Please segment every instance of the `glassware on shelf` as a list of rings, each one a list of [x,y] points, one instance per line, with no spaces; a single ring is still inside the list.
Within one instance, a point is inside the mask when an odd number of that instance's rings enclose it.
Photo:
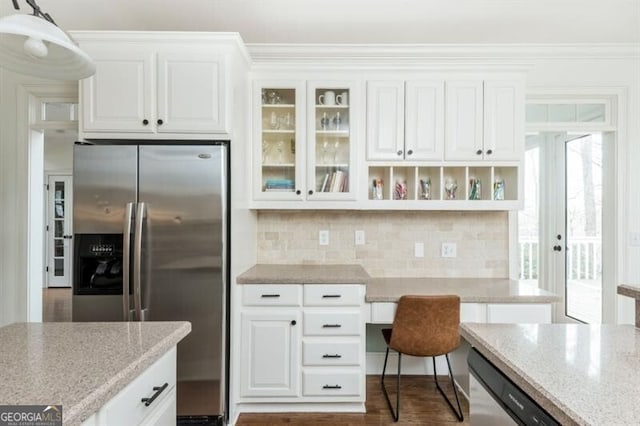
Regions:
[[[323,140],[322,149],[322,161],[324,165],[328,164],[328,157],[329,143],[327,139],[325,139]]]
[[[270,117],[270,126],[272,130],[278,130],[280,127],[280,120],[278,116],[275,111],[272,111]]]
[[[468,188],[470,189],[469,194],[469,200],[480,200],[481,198],[481,183],[480,179],[476,178],[471,178],[469,182],[470,187]]]
[[[407,185],[406,181],[402,181],[400,182],[396,181],[394,195],[394,200],[406,200],[407,198]]]
[[[267,91],[264,87],[261,91],[261,101],[263,105],[266,104],[267,104]]]
[[[282,127],[288,130],[290,130],[293,128],[292,123],[292,116],[291,112],[287,112],[283,117],[283,123]]]
[[[274,105],[280,103],[280,96],[277,91],[273,90],[268,90],[267,95],[268,104]]]
[[[278,159],[278,163],[281,164],[283,163],[284,157],[284,146],[285,144],[283,140],[279,140],[277,144]]]
[[[455,200],[456,198],[457,186],[457,181],[451,177],[447,177],[445,180],[444,186],[445,194],[445,199],[450,200]]]
[[[262,147],[262,160],[263,164],[267,163],[267,160],[268,154],[271,148],[271,145],[265,140],[263,140]]]
[[[337,112],[333,119],[334,129],[337,131],[341,130],[341,128],[342,120],[340,116],[340,112]]]
[[[372,198],[375,200],[382,200],[383,198],[383,183],[382,179],[375,179],[373,180],[372,193]]]
[[[431,198],[431,181],[430,177],[426,177],[424,180],[420,178],[421,198],[425,200],[430,200]]]
[[[494,194],[494,200],[504,200],[505,192],[505,182],[500,176],[496,175],[493,187]]]
[[[326,112],[324,112],[322,117],[320,121],[320,124],[321,130],[326,131],[329,129],[330,121],[329,117],[328,117]]]
[[[334,148],[333,159],[334,164],[337,165],[338,163],[339,153],[340,145],[340,141],[338,140],[336,140],[334,144]]]

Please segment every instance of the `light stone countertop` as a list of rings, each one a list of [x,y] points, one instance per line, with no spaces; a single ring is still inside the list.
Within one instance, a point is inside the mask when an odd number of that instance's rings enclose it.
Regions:
[[[460,326],[461,334],[466,340],[563,425],[626,425],[637,424],[640,416],[640,331],[631,325],[545,324],[487,324],[465,323]]]
[[[364,284],[371,278],[361,265],[299,265],[271,264],[257,264],[250,269],[237,277],[237,284]]]
[[[462,303],[550,303],[562,301],[560,297],[555,294],[531,285],[516,280],[489,278],[371,278],[367,283],[365,302],[397,302],[402,294],[423,295],[454,294],[459,295]]]
[[[14,323],[0,328],[0,405],[63,405],[63,422],[65,426],[78,425],[96,411],[176,344],[191,331],[191,324],[187,322],[104,322],[100,323]]]

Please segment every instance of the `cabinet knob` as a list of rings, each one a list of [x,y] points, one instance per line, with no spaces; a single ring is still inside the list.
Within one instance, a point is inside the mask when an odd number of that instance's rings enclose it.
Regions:
[[[480,149],[479,148],[476,152],[477,155],[481,155],[483,151]]]
[[[308,193],[310,195],[312,195],[314,191],[313,190],[309,190]]]
[[[407,155],[412,155],[413,153],[413,149],[412,151],[411,149],[407,151]]]
[[[163,120],[162,119],[158,119],[157,122],[158,125],[162,125],[163,124]]]
[[[490,149],[489,148],[486,152],[486,154],[491,155],[492,154],[492,150]]]
[[[147,124],[148,126],[149,122],[147,119],[143,119],[142,124],[146,126]]]
[[[555,245],[553,248],[554,251],[558,251],[558,252],[562,250],[562,247],[559,245]]]
[[[296,192],[296,195],[300,195],[301,193],[301,191],[300,190],[296,190],[295,194]]]
[[[296,320],[292,320],[291,323],[292,326],[295,326],[297,324]]]
[[[400,156],[404,153],[403,152],[402,150],[398,150],[397,153],[398,156]]]

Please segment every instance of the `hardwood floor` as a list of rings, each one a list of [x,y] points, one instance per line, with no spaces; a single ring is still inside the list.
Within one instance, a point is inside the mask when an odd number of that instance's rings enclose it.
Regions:
[[[246,413],[239,416],[236,426],[280,425],[297,426],[322,426],[390,425],[394,423],[383,394],[380,388],[379,376],[370,374],[367,378],[367,389],[366,414],[333,413]],[[459,394],[465,418],[463,422],[458,422],[456,418],[436,388],[432,376],[402,376],[401,385],[400,417],[397,425],[470,425],[468,404],[465,398]],[[395,378],[390,376],[385,379],[390,396],[395,404]],[[443,376],[439,381],[450,399],[455,400],[447,378]]]
[[[72,288],[43,288],[43,322],[71,322],[71,310]]]

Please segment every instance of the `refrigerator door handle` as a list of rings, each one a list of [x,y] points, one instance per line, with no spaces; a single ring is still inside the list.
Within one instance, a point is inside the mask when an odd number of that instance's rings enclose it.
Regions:
[[[142,312],[141,285],[141,265],[142,243],[142,230],[146,212],[145,213],[146,207],[145,203],[139,202],[137,206],[135,221],[134,242],[134,260],[133,273],[134,275],[133,280],[134,288],[133,290],[134,294],[135,320],[139,321],[143,321]]]
[[[123,233],[123,321],[130,321],[130,300],[129,296],[130,292],[130,269],[131,247],[131,236],[133,212],[133,203],[126,203]]]

